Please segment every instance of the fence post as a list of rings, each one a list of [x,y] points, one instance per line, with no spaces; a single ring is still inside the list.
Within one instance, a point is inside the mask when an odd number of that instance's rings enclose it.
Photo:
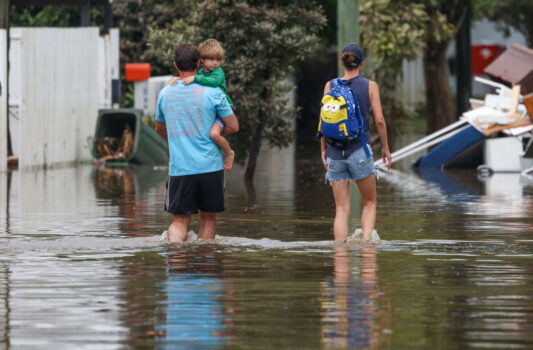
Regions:
[[[338,63],[338,72],[341,76],[344,70],[340,64],[340,56],[342,48],[349,42],[354,42],[360,44],[359,17],[359,0],[338,0],[337,5],[337,41]]]
[[[8,136],[8,65],[9,19],[9,0],[1,1],[0,8],[0,78],[0,172],[3,172],[7,170]]]

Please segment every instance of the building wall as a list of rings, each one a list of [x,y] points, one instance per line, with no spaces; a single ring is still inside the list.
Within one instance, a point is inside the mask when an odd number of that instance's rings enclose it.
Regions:
[[[9,108],[10,128],[14,154],[19,156],[19,168],[45,167],[75,162],[91,158],[88,141],[94,132],[98,108],[111,108],[111,78],[118,78],[118,30],[113,30],[108,36],[100,37],[98,27],[88,28],[12,28],[10,35],[11,44],[9,53],[10,65],[10,87]]]
[[[7,35],[6,30],[0,28],[0,83],[1,87],[0,102],[0,172],[6,171],[7,166],[7,96],[7,88],[6,90],[7,82]]]

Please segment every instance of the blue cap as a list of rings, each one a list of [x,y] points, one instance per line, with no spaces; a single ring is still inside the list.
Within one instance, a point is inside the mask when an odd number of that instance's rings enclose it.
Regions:
[[[363,51],[360,45],[353,43],[349,43],[343,48],[342,53],[348,52],[353,54],[355,57],[355,61],[349,65],[352,67],[358,67],[359,65],[364,59]]]

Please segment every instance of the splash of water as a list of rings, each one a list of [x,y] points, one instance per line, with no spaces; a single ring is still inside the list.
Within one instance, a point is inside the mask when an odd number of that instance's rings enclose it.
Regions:
[[[183,242],[177,242],[180,244],[188,244],[192,243],[197,244],[216,244],[232,246],[247,247],[255,247],[263,249],[289,249],[315,247],[332,247],[336,245],[347,245],[351,246],[356,245],[367,245],[365,244],[378,245],[382,242],[375,229],[371,234],[370,238],[364,239],[362,233],[362,229],[356,229],[354,233],[347,238],[343,243],[336,242],[332,240],[324,241],[283,241],[266,238],[258,239],[254,239],[243,237],[236,237],[218,236],[212,240],[199,240],[196,233],[193,230],[188,232],[186,240]],[[166,243],[170,243],[168,240],[168,232],[164,231],[161,236],[160,240]]]
[[[381,239],[376,230],[373,230],[368,238],[364,239],[362,229],[356,229],[354,233],[346,239],[346,243],[351,244],[355,243],[356,244],[363,244],[378,245],[381,243]]]

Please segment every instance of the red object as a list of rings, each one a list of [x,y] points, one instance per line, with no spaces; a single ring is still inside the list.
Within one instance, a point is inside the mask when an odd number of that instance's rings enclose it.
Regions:
[[[505,47],[497,45],[474,45],[471,47],[472,67],[472,75],[484,75],[484,69],[498,57],[505,49]]]
[[[151,67],[150,63],[130,63],[125,65],[125,73],[127,81],[142,81],[146,80],[150,77],[150,73]]]

